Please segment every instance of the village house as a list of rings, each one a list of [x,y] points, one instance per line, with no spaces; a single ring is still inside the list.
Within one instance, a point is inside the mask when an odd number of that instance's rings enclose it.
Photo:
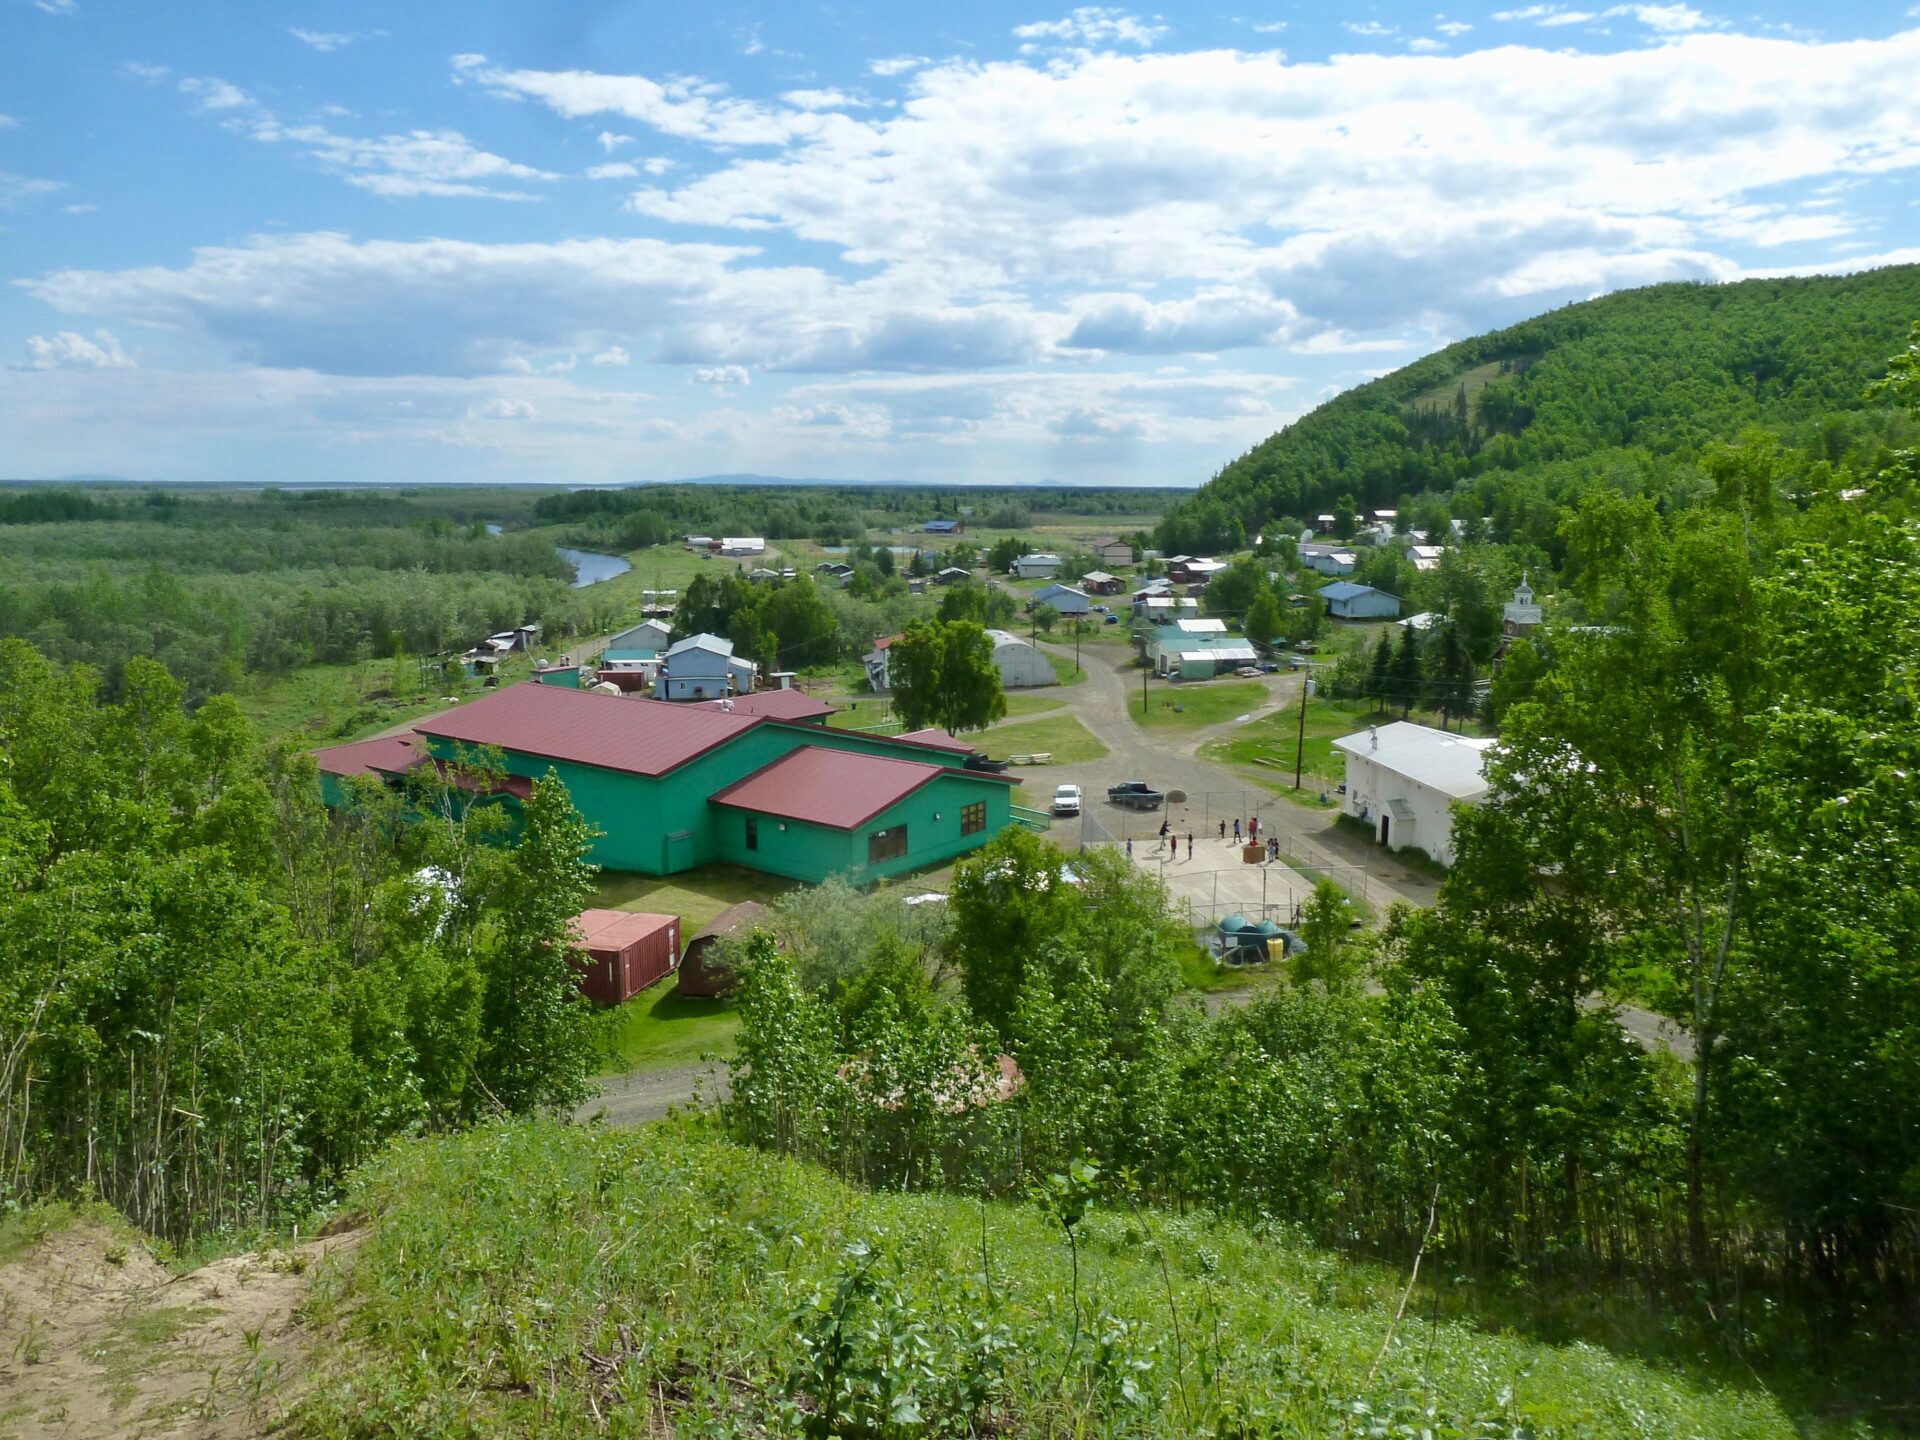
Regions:
[[[1337,581],[1319,589],[1319,596],[1326,605],[1328,614],[1334,618],[1356,620],[1398,617],[1401,602],[1398,597],[1371,586],[1344,581]]]
[[[1063,616],[1085,616],[1091,611],[1091,601],[1084,590],[1065,584],[1055,583],[1042,588],[1031,597],[1026,608],[1030,612],[1042,604],[1050,604]]]
[[[1048,657],[1030,642],[1005,630],[990,629],[986,632],[994,644],[994,661],[1005,689],[1029,688],[1057,684],[1058,678]]]
[[[514,818],[538,779],[555,774],[595,834],[587,858],[605,868],[660,875],[721,861],[814,884],[839,873],[860,883],[951,859],[985,843],[1012,822],[1009,781],[964,769],[965,756],[946,748],[840,730],[754,711],[796,691],[772,691],[720,705],[686,705],[522,683],[416,723],[411,733],[318,751],[323,793],[331,805],[349,802],[348,776],[365,775],[396,785],[423,765],[444,769],[465,748],[492,746],[503,755],[505,774],[477,803],[499,804]]]
[[[1057,554],[1043,552],[1017,557],[1010,568],[1010,573],[1018,578],[1025,579],[1041,578],[1052,579],[1057,573],[1062,562]]]
[[[1092,570],[1083,575],[1080,582],[1081,588],[1090,593],[1105,596],[1118,595],[1124,588],[1124,582],[1120,577],[1101,570]]]
[[[745,693],[752,690],[758,667],[754,662],[735,656],[732,641],[710,634],[703,633],[687,637],[670,647],[663,655],[656,698],[670,701],[707,699]]]
[[[1333,740],[1333,747],[1345,755],[1346,791],[1342,804],[1345,812],[1369,826],[1378,842],[1388,848],[1418,848],[1442,866],[1453,863],[1453,811],[1455,804],[1477,804],[1486,792],[1485,760],[1494,740],[1477,739],[1403,721],[1361,731]]]
[[[1103,564],[1128,565],[1133,563],[1134,550],[1133,542],[1115,537],[1104,537],[1093,542],[1090,550]]]

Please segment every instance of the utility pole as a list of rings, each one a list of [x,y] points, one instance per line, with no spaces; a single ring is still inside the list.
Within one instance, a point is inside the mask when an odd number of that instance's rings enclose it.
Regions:
[[[1142,724],[1147,724],[1148,704],[1148,679],[1151,673],[1151,664],[1149,663],[1142,673]]]
[[[1301,687],[1297,737],[1296,760],[1296,774],[1293,788],[1297,791],[1301,788],[1304,748],[1304,728],[1308,693],[1312,685],[1310,667],[1303,670]]]
[[[1076,674],[1081,673],[1080,658],[1080,647],[1081,637],[1086,627],[1087,622],[1083,619],[1077,619],[1075,623],[1075,664]]]

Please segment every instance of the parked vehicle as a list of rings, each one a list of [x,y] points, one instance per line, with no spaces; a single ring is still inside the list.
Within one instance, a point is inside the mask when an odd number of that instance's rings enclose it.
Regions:
[[[1004,773],[1009,767],[1009,761],[1005,759],[994,759],[979,752],[967,756],[964,762],[964,768],[969,770],[990,773]]]
[[[1263,672],[1262,667],[1250,664],[1238,667],[1235,672],[1236,676],[1243,678],[1258,678]]]
[[[1056,787],[1051,808],[1053,814],[1057,816],[1078,816],[1081,812],[1081,790],[1078,785],[1067,783]]]
[[[1269,674],[1276,673],[1280,667],[1278,663],[1273,661],[1263,661],[1257,666],[1259,673],[1264,674]]]
[[[1165,793],[1155,790],[1145,782],[1135,780],[1108,788],[1107,796],[1110,803],[1127,808],[1139,810],[1158,810],[1165,801]]]
[[[1103,623],[1110,625],[1119,623],[1120,617],[1116,614],[1108,613]]]

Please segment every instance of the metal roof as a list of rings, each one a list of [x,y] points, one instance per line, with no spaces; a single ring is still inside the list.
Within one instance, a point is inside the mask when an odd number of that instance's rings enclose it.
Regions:
[[[697,702],[696,708],[707,708],[737,715],[764,716],[779,719],[808,719],[836,713],[836,707],[796,690],[768,690],[725,699]]]
[[[340,776],[368,774],[402,774],[426,758],[415,746],[411,734],[382,737],[331,747],[313,752],[321,772]]]
[[[1331,742],[1336,749],[1371,762],[1402,777],[1458,799],[1475,799],[1488,789],[1484,774],[1486,752],[1497,742],[1490,739],[1477,739],[1405,721],[1399,721],[1346,735]]]
[[[709,651],[731,657],[733,653],[733,642],[724,638],[703,632],[687,637],[672,645],[665,654],[669,657],[695,649]]]
[[[901,734],[892,738],[896,740],[926,746],[931,748],[965,754],[972,754],[977,747],[936,727],[931,727]]]
[[[622,950],[635,942],[678,924],[678,915],[634,912],[600,908],[587,908],[574,917],[583,948],[591,950]]]
[[[837,828],[850,830],[942,775],[963,773],[937,763],[897,759],[808,746],[792,752],[715,794],[711,803]]]
[[[1385,594],[1387,592],[1377,592],[1373,586],[1344,581],[1336,581],[1320,588],[1317,593],[1324,599],[1333,600],[1350,599],[1373,593]]]
[[[636,698],[618,698],[532,683],[504,688],[458,709],[416,722],[415,731],[431,737],[474,745],[491,745],[525,754],[648,775],[663,775],[761,722],[764,717]]]

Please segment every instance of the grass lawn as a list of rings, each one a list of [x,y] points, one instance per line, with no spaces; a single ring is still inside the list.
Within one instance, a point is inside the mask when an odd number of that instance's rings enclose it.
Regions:
[[[706,1054],[730,1055],[741,1022],[733,1000],[681,996],[675,979],[663,981],[625,1004],[616,1013],[611,1057],[603,1073],[655,1070],[696,1063]]]
[[[1142,697],[1136,684],[1129,683],[1129,712],[1135,722],[1150,728],[1194,729],[1224,723],[1260,707],[1268,698],[1268,688],[1259,682],[1214,680],[1171,685],[1162,680],[1153,682],[1147,698],[1148,707],[1143,718]]]
[[[1204,748],[1206,757],[1241,766],[1258,766],[1269,780],[1280,780],[1283,789],[1291,786],[1299,724],[1298,708],[1292,707],[1252,722],[1231,739],[1213,742]],[[1364,727],[1374,717],[1366,701],[1336,701],[1316,698],[1308,702],[1306,717],[1303,784],[1316,790],[1335,787],[1344,780],[1344,761],[1332,748],[1331,740]],[[1280,761],[1280,770],[1258,765],[1261,760]]]
[[[796,882],[722,863],[670,876],[656,877],[631,872],[603,871],[598,879],[595,903],[602,907],[649,913],[677,914],[681,917],[683,934],[690,937],[730,906],[748,900],[767,900],[796,887]]]
[[[402,723],[449,709],[448,696],[465,702],[488,692],[475,680],[466,680],[451,688],[436,674],[423,689],[415,661],[385,658],[345,663],[311,665],[235,695],[240,706],[267,739],[292,738],[317,745],[339,743],[365,738]],[[529,658],[514,655],[500,665],[502,685],[516,683],[532,672]]]
[[[1054,763],[1076,763],[1101,759],[1108,753],[1105,746],[1071,715],[1064,714],[1047,718],[995,726],[968,737],[995,759],[1019,754],[1050,753]]]

